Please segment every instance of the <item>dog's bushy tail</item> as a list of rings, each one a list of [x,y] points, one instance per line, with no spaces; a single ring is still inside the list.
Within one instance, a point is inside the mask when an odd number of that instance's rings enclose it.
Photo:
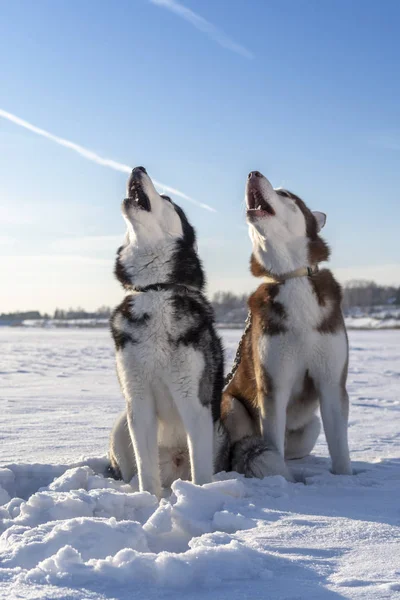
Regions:
[[[237,441],[233,446],[232,451],[232,470],[236,471],[250,478],[256,477],[261,479],[267,476],[279,475],[284,477],[289,481],[294,481],[284,459],[276,450],[269,447],[261,437],[247,436]]]
[[[242,474],[246,477],[252,477],[263,478],[265,475],[265,456],[268,449],[264,441],[261,437],[250,436],[246,436],[234,443],[231,452],[231,466],[232,470]]]

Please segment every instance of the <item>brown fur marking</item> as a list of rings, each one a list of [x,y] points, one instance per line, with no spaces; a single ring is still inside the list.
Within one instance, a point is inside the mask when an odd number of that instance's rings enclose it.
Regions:
[[[268,275],[268,271],[262,266],[259,263],[256,259],[253,253],[252,252],[250,259],[250,270],[252,274],[256,277],[260,277]]]
[[[336,281],[331,272],[327,269],[323,269],[310,279],[311,284],[320,306],[326,306],[329,302],[331,305],[331,310],[328,316],[321,322],[317,328],[318,332],[323,334],[334,333],[341,329],[344,329],[344,322],[341,309],[342,293],[340,284]]]
[[[302,212],[304,216],[306,224],[306,232],[309,239],[309,248],[308,252],[310,265],[314,265],[320,262],[329,260],[330,250],[327,244],[318,234],[318,229],[317,222],[312,212],[298,196],[293,193],[286,190],[277,190],[278,195],[289,197],[295,201],[298,207]]]
[[[242,351],[241,360],[236,373],[224,392],[221,407],[221,417],[223,422],[230,409],[231,404],[231,400],[230,396],[237,398],[246,408],[252,419],[258,420],[257,392],[255,368],[253,357],[253,348],[252,339],[253,327],[251,327],[247,333],[242,346]]]
[[[257,340],[263,333],[272,336],[281,334],[286,332],[285,322],[286,316],[286,312],[283,304],[275,300],[279,292],[279,284],[262,284],[257,289],[250,297],[248,303],[250,309],[253,316],[252,329]]]
[[[293,406],[298,405],[307,406],[311,404],[316,404],[318,401],[318,393],[314,381],[310,375],[308,370],[306,370],[304,376],[302,389],[297,395],[292,397],[288,406],[288,410],[289,412]]]
[[[258,427],[259,417],[259,394],[266,395],[272,393],[272,380],[259,361],[257,342],[264,335],[274,336],[286,332],[285,324],[286,312],[284,306],[275,299],[279,291],[279,284],[262,284],[250,297],[248,302],[252,315],[252,326],[248,331],[243,342],[241,360],[236,373],[224,392],[221,407],[221,417],[224,422],[231,408],[231,396],[235,397],[245,406],[253,421]]]

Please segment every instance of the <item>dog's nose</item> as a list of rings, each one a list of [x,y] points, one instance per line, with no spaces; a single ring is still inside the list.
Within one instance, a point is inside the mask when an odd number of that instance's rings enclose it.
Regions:
[[[253,171],[249,173],[248,178],[249,180],[256,177],[262,177],[262,174],[258,171]]]
[[[135,168],[132,170],[132,174],[133,173],[140,171],[146,174],[147,174],[147,173],[146,169],[142,166],[139,166]]]

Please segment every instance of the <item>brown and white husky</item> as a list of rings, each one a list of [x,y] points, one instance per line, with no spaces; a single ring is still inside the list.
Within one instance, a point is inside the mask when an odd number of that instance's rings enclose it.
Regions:
[[[320,421],[316,413],[320,409],[334,474],[352,474],[347,437],[349,403],[346,387],[348,360],[348,341],[341,309],[341,287],[328,269],[319,270],[318,264],[329,258],[329,248],[319,234],[327,219],[324,213],[310,211],[300,198],[284,189],[274,189],[269,181],[256,170],[249,174],[246,188],[247,220],[252,244],[251,273],[263,280],[249,300],[251,323],[242,342],[240,363],[234,376],[225,390],[222,401],[222,419],[233,443],[231,468],[249,476],[283,475],[289,480],[293,479],[284,459],[301,458],[310,453],[320,432]]]

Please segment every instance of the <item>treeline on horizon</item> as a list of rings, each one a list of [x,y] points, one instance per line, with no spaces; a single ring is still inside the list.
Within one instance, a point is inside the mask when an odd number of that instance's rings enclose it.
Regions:
[[[357,307],[364,308],[376,306],[400,306],[400,286],[382,286],[370,281],[350,281],[343,286],[343,307],[344,311]],[[56,309],[53,314],[43,313],[34,310],[22,312],[0,313],[0,322],[31,320],[67,320],[90,319],[108,319],[113,309],[106,306],[102,306],[94,312],[89,312],[80,307],[75,309]],[[245,318],[247,313],[247,303],[248,295],[244,294],[238,295],[232,292],[219,292],[214,294],[211,302],[215,311],[216,321],[226,320],[230,312],[235,320]]]

